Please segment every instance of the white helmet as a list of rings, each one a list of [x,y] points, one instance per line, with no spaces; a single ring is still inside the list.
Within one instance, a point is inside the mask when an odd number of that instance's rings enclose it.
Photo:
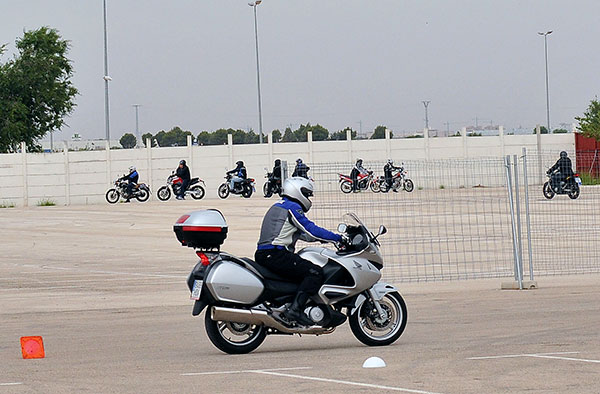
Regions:
[[[393,160],[390,158],[388,158],[387,163],[391,165],[393,165]]]
[[[132,173],[136,171],[136,167],[134,166],[130,166],[129,169],[130,173]]]
[[[299,203],[302,207],[304,212],[308,212],[312,205],[310,198],[314,193],[314,187],[312,182],[305,178],[301,177],[292,177],[285,180],[283,184],[282,196],[285,196]]]

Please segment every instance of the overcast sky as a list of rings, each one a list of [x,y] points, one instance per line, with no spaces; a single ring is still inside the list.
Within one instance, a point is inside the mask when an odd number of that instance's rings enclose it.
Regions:
[[[348,126],[370,132],[379,123],[399,132],[424,128],[423,100],[431,100],[429,108],[430,128],[456,129],[476,122],[528,127],[546,123],[544,43],[538,31],[554,30],[549,37],[550,112],[552,128],[574,121],[600,91],[600,0],[474,0],[470,1],[336,0],[265,0],[258,7],[258,18],[264,131],[308,122],[320,123],[332,131]],[[195,133],[226,127],[258,129],[256,74],[253,13],[245,0],[107,0],[109,53],[111,134],[114,138],[135,130],[134,104],[140,104],[140,132],[155,132],[178,125]],[[0,43],[9,43],[9,52],[2,57],[3,62],[14,53],[14,40],[26,30],[46,25],[57,29],[73,44],[69,55],[75,67],[74,84],[80,90],[75,110],[58,138],[63,139],[78,131],[84,138],[104,137],[104,112],[102,0],[3,0],[0,6]]]

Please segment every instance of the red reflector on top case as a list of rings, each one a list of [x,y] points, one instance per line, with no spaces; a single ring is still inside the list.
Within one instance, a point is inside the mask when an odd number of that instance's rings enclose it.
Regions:
[[[208,257],[207,257],[205,253],[197,251],[197,255],[200,259],[203,266],[207,266],[210,265],[210,261]]]
[[[176,222],[176,224],[180,224],[186,221],[190,216],[191,215],[184,215],[180,217]]]
[[[190,231],[209,232],[220,232],[223,230],[219,227],[212,227],[194,226],[183,226],[183,231]]]

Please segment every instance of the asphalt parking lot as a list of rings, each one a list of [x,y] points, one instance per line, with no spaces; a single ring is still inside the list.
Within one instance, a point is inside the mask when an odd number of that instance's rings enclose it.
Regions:
[[[0,393],[71,393],[326,392],[494,393],[499,392],[596,393],[600,392],[600,296],[598,275],[537,278],[540,288],[533,291],[501,291],[499,279],[455,282],[398,284],[408,306],[409,320],[405,333],[393,346],[372,349],[356,341],[346,324],[328,336],[271,336],[251,355],[227,356],[212,346],[204,333],[203,316],[193,318],[185,278],[197,259],[192,251],[177,244],[171,226],[182,213],[199,208],[216,207],[224,212],[230,227],[224,250],[244,256],[252,256],[263,213],[272,201],[261,199],[237,199],[157,203],[0,209],[0,226],[3,230],[0,252]],[[19,336],[42,335],[47,358],[38,360],[21,359]],[[377,369],[362,369],[362,362],[370,356],[382,357],[388,367]]]

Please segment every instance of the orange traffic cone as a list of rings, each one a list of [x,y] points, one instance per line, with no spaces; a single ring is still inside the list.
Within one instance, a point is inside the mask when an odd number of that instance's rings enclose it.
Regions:
[[[43,340],[41,336],[28,336],[26,337],[21,337],[20,340],[23,360],[24,359],[44,358],[45,356],[44,348],[43,344]]]

